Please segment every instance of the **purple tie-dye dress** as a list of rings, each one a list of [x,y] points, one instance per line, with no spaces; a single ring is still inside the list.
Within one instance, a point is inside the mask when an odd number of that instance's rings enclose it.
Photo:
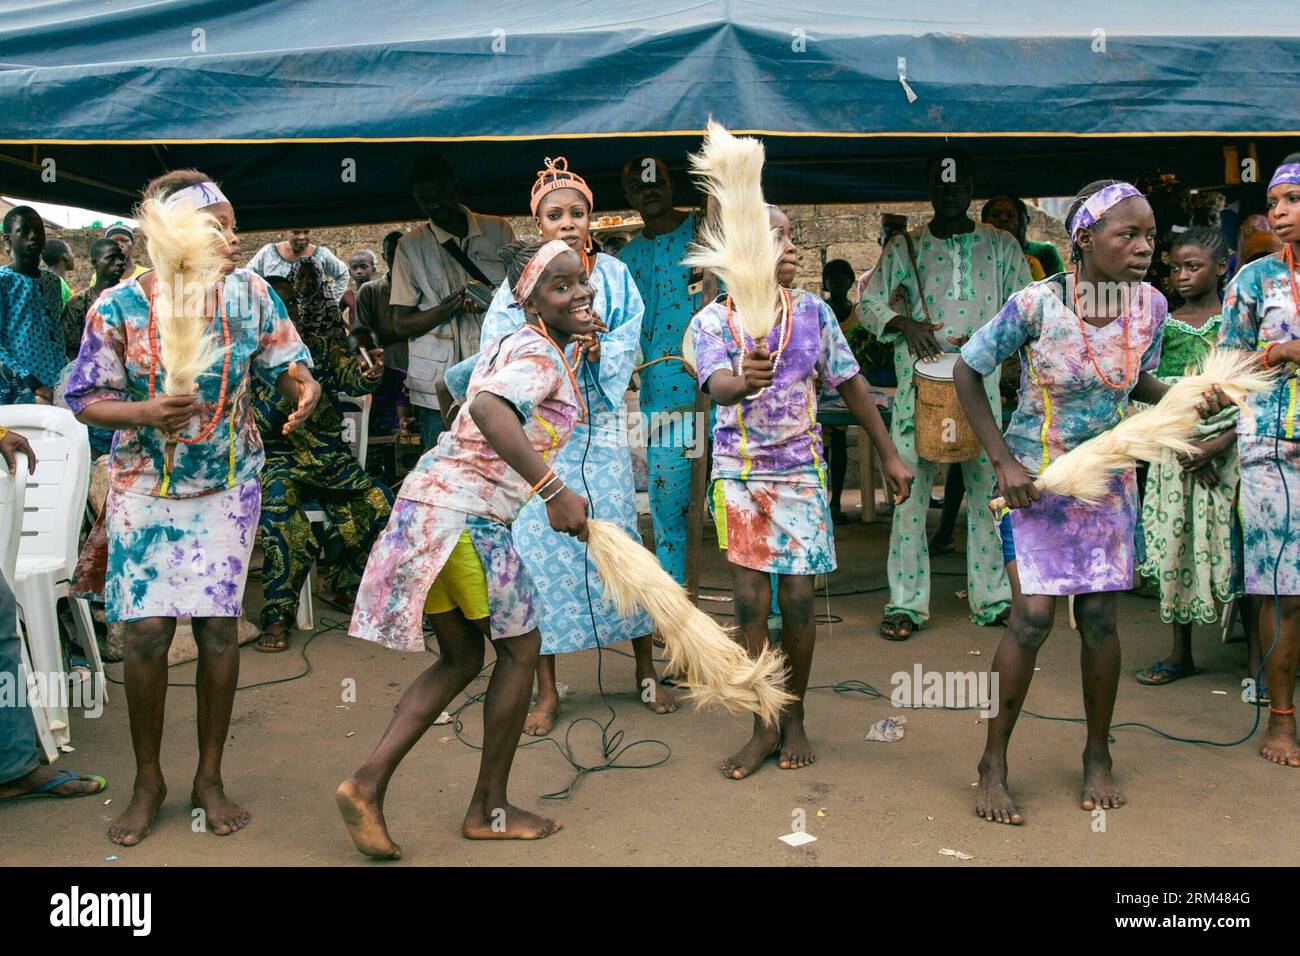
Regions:
[[[1038,474],[1055,458],[1120,422],[1141,371],[1153,372],[1159,364],[1161,336],[1168,309],[1165,297],[1146,282],[1133,286],[1126,314],[1102,327],[1084,326],[1062,300],[1059,280],[1047,279],[1032,283],[1010,298],[998,315],[973,335],[960,352],[964,363],[982,375],[989,375],[1010,355],[1021,352],[1022,366],[1019,401],[1005,436],[1011,451],[1031,473]],[[1025,594],[1060,595],[1126,590],[1132,587],[1137,506],[1136,470],[1130,468],[1114,476],[1111,497],[1095,506],[1048,492],[1028,509],[1011,511],[1010,518],[1021,590]],[[1108,381],[1125,383],[1117,389],[1102,379],[1088,354],[1088,345]],[[1125,370],[1125,332],[1127,328],[1129,361]]]
[[[818,389],[833,390],[860,371],[831,308],[819,296],[791,289],[792,304],[788,344],[782,349],[773,384],[754,397],[729,406],[718,406],[714,437],[713,483],[710,498],[720,539],[730,562],[753,569],[781,574],[808,575],[832,571],[836,565],[826,490],[821,426],[816,421]],[[740,369],[741,349],[727,323],[725,305],[716,301],[699,312],[692,321],[698,380],[704,389],[710,376],[720,370],[736,373]],[[775,356],[784,330],[779,322],[767,337],[768,350]],[[754,346],[742,330],[747,352]]]

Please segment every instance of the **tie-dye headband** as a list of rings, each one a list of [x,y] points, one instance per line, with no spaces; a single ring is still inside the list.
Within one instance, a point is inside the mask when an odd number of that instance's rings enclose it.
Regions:
[[[563,252],[571,251],[570,246],[562,240],[554,239],[542,245],[525,267],[513,290],[516,302],[520,307],[527,300],[545,269],[553,259]]]
[[[1116,182],[1102,188],[1087,198],[1068,225],[1068,231],[1072,239],[1082,230],[1089,228],[1096,224],[1108,210],[1124,199],[1142,195],[1141,191],[1131,184],[1123,182]]]
[[[216,184],[209,181],[205,181],[184,188],[168,196],[168,201],[175,204],[184,205],[192,211],[202,209],[220,203],[230,203]]]
[[[1279,166],[1273,176],[1268,185],[1269,191],[1275,186],[1283,183],[1300,185],[1300,163],[1287,163]]]

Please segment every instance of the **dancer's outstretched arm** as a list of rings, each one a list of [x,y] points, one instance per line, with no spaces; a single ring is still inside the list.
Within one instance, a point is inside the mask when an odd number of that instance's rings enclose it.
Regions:
[[[500,397],[489,392],[479,392],[470,404],[468,412],[484,437],[500,457],[531,486],[536,486],[549,472],[550,468],[530,443],[520,423],[514,407]],[[564,488],[546,504],[549,521],[554,530],[586,540],[588,501],[572,491]],[[548,498],[555,489],[553,485],[545,490]]]

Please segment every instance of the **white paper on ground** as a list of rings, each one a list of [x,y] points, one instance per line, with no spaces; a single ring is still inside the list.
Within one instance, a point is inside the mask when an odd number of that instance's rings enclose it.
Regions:
[[[795,847],[816,841],[816,837],[809,834],[805,831],[797,831],[779,837],[778,839],[790,846]]]

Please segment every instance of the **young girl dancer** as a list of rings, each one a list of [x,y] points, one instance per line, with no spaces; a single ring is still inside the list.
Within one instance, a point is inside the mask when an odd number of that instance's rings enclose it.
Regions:
[[[1196,454],[1181,462],[1153,463],[1149,466],[1141,520],[1147,554],[1138,571],[1159,588],[1161,619],[1173,627],[1173,647],[1169,656],[1135,675],[1140,684],[1164,685],[1196,673],[1191,644],[1193,623],[1214,623],[1218,616],[1216,602],[1225,603],[1233,598],[1232,526],[1238,471],[1234,447],[1236,408],[1231,406],[1217,419],[1204,425]],[[1170,250],[1171,281],[1184,303],[1165,321],[1157,377],[1168,385],[1197,370],[1216,339],[1221,319],[1220,291],[1228,265],[1228,243],[1219,230],[1199,226],[1177,236]]]
[[[976,812],[986,820],[1019,825],[1023,819],[1007,785],[1007,747],[1033,674],[1037,651],[1052,630],[1057,595],[1076,595],[1075,612],[1082,642],[1081,667],[1087,726],[1081,805],[1085,810],[1119,807],[1124,801],[1112,775],[1108,739],[1120,667],[1115,594],[1132,586],[1137,503],[1135,470],[1129,469],[1114,477],[1112,498],[1095,507],[1036,489],[1031,481],[1052,459],[1119,422],[1130,399],[1155,403],[1167,388],[1150,374],[1157,367],[1167,306],[1164,296],[1142,280],[1151,264],[1157,228],[1149,204],[1133,185],[1103,180],[1084,187],[1066,216],[1077,270],[1032,283],[1012,297],[993,320],[975,333],[962,349],[954,376],[960,399],[973,428],[994,464],[999,487],[1011,510],[1001,518],[1000,531],[1014,598],[1008,635],[1001,640],[992,667],[1000,694],[996,716],[989,721],[986,748],[980,763]],[[993,416],[981,379],[1018,351],[1023,359],[1018,406],[1004,437]]]
[[[260,509],[259,476],[265,455],[249,404],[249,380],[253,374],[274,385],[294,408],[283,427],[288,433],[311,415],[321,390],[307,369],[311,358],[280,303],[259,276],[234,266],[239,247],[233,207],[205,174],[182,169],[153,180],[143,193],[146,200],[165,201],[215,219],[222,231],[226,267],[214,290],[183,290],[187,297],[202,292],[212,333],[224,347],[189,396],[164,395],[163,345],[156,328],[156,272],[148,272],[105,292],[89,310],[81,347],[69,380],[66,403],[85,424],[116,430],[111,461],[111,489],[105,509],[108,553],[105,594],[108,621],[127,621],[125,683],[136,768],[133,797],[108,830],[111,841],[130,847],[144,840],[167,793],[159,758],[167,684],[167,655],[179,616],[191,618],[199,655],[197,675],[199,762],[191,793],[192,806],[204,811],[206,829],[221,836],[246,826],[251,816],[225,794],[220,768],[239,674],[237,622]],[[158,242],[151,240],[151,257],[160,269]]]
[[[779,750],[779,767],[798,770],[816,759],[804,727],[804,700],[814,651],[813,577],[836,567],[820,427],[815,418],[819,379],[822,389],[837,389],[880,453],[890,487],[899,501],[909,496],[913,474],[897,453],[831,308],[817,295],[791,288],[799,259],[786,214],[769,205],[769,221],[783,245],[774,281],[781,287],[777,321],[765,342],[754,343],[745,333],[727,296],[706,306],[691,320],[698,381],[719,406],[714,434],[714,458],[710,496],[722,546],[732,567],[736,622],[752,655],[760,653],[769,640],[767,621],[771,598],[770,572],[778,575],[777,596],[783,622],[782,647],[791,667],[788,690],[799,698],[774,728],[755,719],[751,740],[721,765],[725,776],[741,780]]]
[[[579,391],[589,414],[551,462],[567,485],[591,496],[595,517],[615,523],[635,541],[640,541],[631,460],[621,410],[634,365],[644,308],[643,301],[629,270],[620,260],[601,253],[589,258],[592,193],[583,179],[569,171],[562,156],[538,172],[531,194],[531,207],[543,240],[560,239],[581,256],[588,269],[598,336],[577,371]],[[623,617],[605,604],[603,587],[581,542],[553,531],[539,503],[524,507],[513,529],[513,538],[540,593],[542,642],[536,703],[525,724],[525,733],[543,737],[553,728],[559,709],[555,656],[631,639],[635,658],[636,693],[654,713],[671,713],[677,706],[673,693],[658,685],[653,656],[653,622],[643,610]],[[512,305],[508,287],[500,287],[484,319],[484,340],[518,329],[524,318]],[[449,370],[445,381],[454,398],[461,396],[471,360]]]
[[[1271,179],[1267,193],[1268,216],[1273,229],[1285,244],[1280,251],[1244,266],[1229,285],[1224,304],[1220,346],[1239,349],[1262,349],[1261,362],[1284,370],[1274,391],[1249,398],[1250,414],[1239,417],[1237,436],[1241,471],[1240,514],[1243,536],[1245,589],[1248,595],[1261,595],[1258,641],[1267,656],[1264,675],[1271,698],[1269,719],[1261,754],[1281,766],[1300,767],[1293,696],[1300,640],[1300,437],[1296,432],[1297,396],[1296,364],[1300,362],[1300,202],[1300,153],[1289,155]]]
[[[483,749],[479,775],[461,833],[471,839],[538,839],[557,831],[561,824],[508,804],[508,777],[527,709],[541,638],[537,629],[539,596],[512,539],[510,527],[528,498],[539,497],[552,529],[585,540],[587,503],[546,462],[587,411],[563,351],[572,340],[592,334],[592,294],[579,254],[561,241],[514,244],[503,249],[509,281],[525,325],[488,342],[479,355],[467,392],[465,411],[405,479],[387,526],[369,559],[351,623],[351,634],[402,651],[423,649],[422,610],[431,611],[440,658],[407,688],[377,748],[363,766],[338,788],[335,799],[356,849],[374,858],[399,858],[402,850],[389,836],[382,811],[386,789],[398,764],[449,704],[483,668],[484,636],[491,640],[497,656],[485,700]]]

